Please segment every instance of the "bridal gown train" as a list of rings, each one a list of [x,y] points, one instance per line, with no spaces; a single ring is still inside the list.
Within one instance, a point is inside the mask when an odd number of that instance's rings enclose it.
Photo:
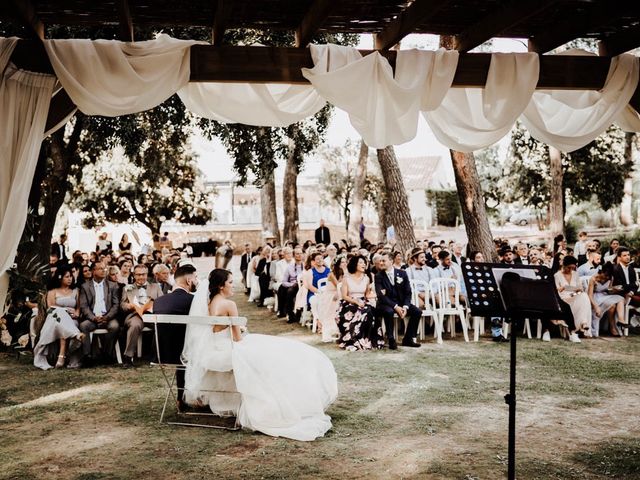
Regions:
[[[215,413],[235,413],[241,426],[273,436],[280,436],[303,441],[310,441],[322,436],[331,428],[331,420],[324,410],[337,398],[337,377],[331,361],[319,350],[299,341],[261,334],[245,334],[240,342],[231,342],[229,328],[213,334],[211,327],[189,325],[183,355],[187,365],[185,379],[185,399],[189,404],[198,400],[209,405]],[[191,315],[202,315],[202,301],[198,302],[197,293]],[[216,393],[209,390],[236,391],[239,393]]]

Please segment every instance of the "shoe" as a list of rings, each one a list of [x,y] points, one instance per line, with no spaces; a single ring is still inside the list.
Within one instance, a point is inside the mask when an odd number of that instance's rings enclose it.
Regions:
[[[569,341],[573,343],[581,343],[581,341],[577,333],[574,332],[569,335]]]
[[[132,368],[134,367],[133,358],[125,355],[123,358],[122,368]]]
[[[415,338],[411,338],[407,339],[403,339],[402,344],[403,347],[411,347],[416,348],[421,347],[421,344],[417,342]]]
[[[277,318],[285,318],[286,316],[286,314],[281,312],[278,312],[277,314]]]
[[[506,338],[502,335],[498,335],[500,336],[492,337],[492,341],[499,343],[509,342],[509,339]]]
[[[396,340],[394,338],[390,338],[389,340],[388,338],[388,348],[391,350],[397,350],[398,347],[397,344]]]
[[[256,301],[256,306],[262,308],[260,307],[264,307],[264,303],[259,301],[257,303]]]
[[[551,338],[550,337],[550,333],[547,331],[543,333],[542,337],[542,341],[546,342],[550,342]]]
[[[58,359],[55,365],[55,368],[63,368],[65,364],[66,358],[66,356],[64,355],[58,355]]]

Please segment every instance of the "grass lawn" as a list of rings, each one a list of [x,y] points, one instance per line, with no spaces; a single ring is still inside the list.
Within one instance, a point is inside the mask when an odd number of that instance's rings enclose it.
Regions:
[[[54,478],[83,480],[144,478],[293,479],[319,478],[328,479],[494,479],[506,477],[507,445],[507,407],[502,399],[508,388],[508,344],[495,344],[484,337],[479,343],[464,343],[460,335],[438,347],[431,339],[419,349],[354,353],[345,352],[330,344],[323,344],[302,327],[288,325],[263,309],[259,310],[237,295],[239,306],[253,332],[287,336],[315,345],[331,358],[338,373],[340,395],[328,411],[334,426],[326,437],[307,443],[269,437],[262,434],[160,425],[158,419],[164,392],[160,370],[145,365],[130,371],[111,366],[82,370],[39,371],[26,361],[4,355],[0,359],[0,479]],[[604,337],[575,344],[556,339],[549,344],[525,339],[519,342],[518,385],[517,470],[519,479],[588,479],[605,478],[640,479],[640,337],[619,340]]]

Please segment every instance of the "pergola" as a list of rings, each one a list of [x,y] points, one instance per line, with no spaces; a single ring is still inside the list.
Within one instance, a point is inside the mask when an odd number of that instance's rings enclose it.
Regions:
[[[196,26],[211,28],[211,46],[196,45],[191,48],[191,80],[201,82],[308,83],[301,73],[301,68],[314,66],[308,46],[318,32],[375,34],[375,47],[394,65],[396,52],[391,49],[407,35],[413,33],[446,35],[451,37],[451,46],[461,53],[453,82],[453,87],[483,87],[486,80],[491,58],[490,54],[469,52],[492,37],[526,38],[530,51],[543,54],[576,38],[590,38],[599,40],[600,57],[541,56],[538,89],[600,89],[605,82],[611,57],[640,47],[640,3],[620,0],[417,0],[410,1],[368,0],[341,1],[329,0],[271,0],[258,2],[251,0],[116,0],[96,2],[91,0],[6,0],[0,4],[0,21],[22,28],[24,40],[17,45],[11,60],[20,68],[47,73],[53,72],[40,40],[47,37],[47,25],[86,26],[118,26],[119,40],[134,41],[136,27]],[[296,48],[228,46],[224,44],[225,31],[239,28],[295,32]],[[72,111],[74,105],[62,89],[52,99],[47,126],[52,127]],[[640,87],[629,102],[636,111],[640,110]]]
[[[19,33],[20,40],[0,39],[0,147],[0,165],[10,173],[0,175],[0,273],[10,267],[24,225],[28,195],[43,133],[61,126],[77,107],[86,114],[115,116],[150,109],[177,92],[190,110],[205,103],[221,103],[247,93],[220,89],[240,85],[262,88],[255,97],[271,109],[252,125],[285,125],[314,114],[328,100],[349,113],[351,121],[368,145],[378,148],[408,141],[415,135],[419,112],[423,114],[439,140],[453,150],[470,151],[490,145],[506,134],[520,114],[548,144],[570,151],[590,142],[613,122],[625,122],[633,130],[640,130],[639,58],[622,54],[640,46],[640,3],[621,0],[417,0],[410,1],[366,0],[343,1],[327,0],[79,0],[4,0],[0,5],[0,23]],[[225,46],[225,32],[238,28],[294,32],[295,47]],[[170,27],[203,27],[211,30],[210,44],[174,40],[167,36],[148,42],[135,42],[136,27],[161,30]],[[78,39],[66,43],[47,34],[47,25],[77,27],[108,27],[119,32],[117,42],[94,42]],[[375,52],[312,43],[320,33],[375,34]],[[406,35],[414,33],[444,35],[450,50],[437,52],[393,50]],[[523,38],[527,40],[530,53],[503,55],[470,52],[493,37]],[[601,55],[543,55],[575,38],[597,38]],[[249,123],[255,110],[239,103],[226,121]],[[273,83],[288,88],[284,109],[271,95]],[[594,91],[585,99],[556,102],[556,94]],[[210,87],[218,89],[213,102]],[[155,63],[149,66],[148,56],[155,56]],[[590,122],[589,131],[580,128]],[[581,116],[571,117],[577,109]]]

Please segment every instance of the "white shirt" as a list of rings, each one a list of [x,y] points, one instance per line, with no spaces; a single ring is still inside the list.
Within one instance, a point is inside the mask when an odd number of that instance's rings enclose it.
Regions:
[[[629,276],[628,265],[626,266],[620,264],[625,276],[626,283],[628,286],[630,282],[629,280]]]
[[[595,268],[591,262],[588,262],[578,267],[577,272],[580,277],[590,277],[597,273],[599,269],[599,266]]]
[[[408,277],[412,280],[417,280],[424,281],[427,285],[431,279],[432,274],[430,272],[431,269],[425,265],[420,268],[412,264],[407,270]],[[417,287],[419,292],[423,292],[425,290],[421,287]]]
[[[95,293],[95,298],[93,312],[95,316],[102,316],[107,313],[104,292],[104,279],[102,282],[98,283],[94,281],[93,282]]]

